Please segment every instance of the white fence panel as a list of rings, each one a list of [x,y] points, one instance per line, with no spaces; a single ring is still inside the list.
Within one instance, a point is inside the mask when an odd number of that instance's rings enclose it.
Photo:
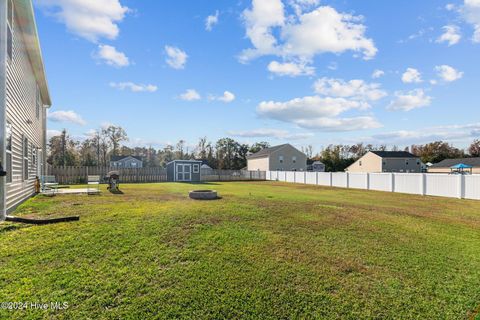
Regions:
[[[339,172],[334,172],[336,173],[332,173],[332,186],[336,187],[347,188],[348,186],[348,177],[347,173]]]
[[[295,182],[295,172],[286,172],[286,182],[293,183]]]
[[[349,178],[348,176],[349,182],[349,186],[350,188],[363,189],[368,189],[368,174],[366,173],[349,173]]]
[[[464,195],[466,199],[469,199],[480,200],[480,175],[475,175],[467,176],[469,175],[465,176],[464,175],[465,181],[465,190]]]
[[[424,191],[423,180],[424,174],[406,173],[394,173],[394,190],[395,192],[411,194],[418,194],[422,195]]]
[[[325,172],[319,172],[317,173],[318,177],[318,185],[325,186],[331,186],[331,173]]]
[[[316,185],[317,183],[317,173],[315,172],[306,172],[306,179],[305,183],[307,184]]]
[[[370,179],[369,180],[369,186],[370,190],[385,191],[392,191],[392,174],[388,173],[373,173],[369,174]]]
[[[460,182],[461,176],[454,175],[438,174],[426,174],[426,194],[432,196],[455,197],[460,197]]]
[[[300,183],[304,184],[305,182],[305,172],[295,172],[295,181],[296,183]]]

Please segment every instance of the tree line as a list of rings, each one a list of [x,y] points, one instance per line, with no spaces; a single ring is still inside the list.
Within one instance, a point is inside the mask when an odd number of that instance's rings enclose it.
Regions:
[[[47,162],[54,166],[109,166],[111,156],[141,156],[145,167],[165,167],[167,163],[173,160],[180,160],[201,159],[213,168],[238,170],[247,167],[247,156],[270,146],[268,142],[263,141],[250,144],[241,143],[230,138],[222,138],[213,143],[205,137],[200,139],[194,147],[189,147],[185,141],[181,140],[173,145],[168,145],[160,149],[156,149],[152,147],[128,147],[123,143],[128,141],[128,135],[122,127],[113,125],[97,131],[87,139],[82,140],[72,138],[65,129],[57,136],[51,137],[48,144],[49,150]],[[342,171],[369,151],[408,151],[420,157],[423,163],[436,163],[448,158],[480,157],[480,140],[474,140],[466,150],[457,148],[443,140],[420,145],[413,145],[402,150],[395,146],[389,148],[385,145],[376,145],[359,143],[351,145],[330,145],[315,154],[311,145],[301,148],[310,161],[320,161],[324,163],[327,171]]]

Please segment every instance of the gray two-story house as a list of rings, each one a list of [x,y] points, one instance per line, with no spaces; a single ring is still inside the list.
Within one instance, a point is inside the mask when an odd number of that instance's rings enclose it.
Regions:
[[[34,194],[36,178],[44,174],[45,169],[46,139],[46,108],[52,105],[47,83],[37,29],[31,0],[0,0],[0,161],[2,174],[0,174],[0,220],[4,219],[7,212],[11,211],[22,202]]]
[[[136,156],[112,156],[110,160],[110,167],[115,168],[142,168],[143,166],[143,161],[142,157]]]

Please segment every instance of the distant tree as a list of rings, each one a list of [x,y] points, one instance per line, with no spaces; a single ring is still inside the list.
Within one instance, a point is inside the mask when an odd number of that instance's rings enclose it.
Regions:
[[[301,150],[307,157],[307,159],[311,159],[313,156],[313,146],[311,145],[309,145],[305,147],[302,146]]]
[[[118,126],[110,125],[110,126],[102,130],[103,135],[105,135],[109,139],[111,144],[113,148],[112,153],[112,155],[116,156],[119,155],[119,149],[120,143],[124,141],[128,141],[128,137],[126,132],[122,127]]]
[[[473,157],[480,157],[480,140],[477,139],[472,142],[473,143],[469,146],[468,151],[469,155]]]
[[[416,155],[420,157],[423,162],[426,163],[430,162],[433,163],[437,163],[445,159],[452,158],[460,158],[466,156],[464,151],[454,147],[446,142],[441,141],[437,141],[423,145],[413,145],[411,148],[411,152]]]
[[[270,144],[267,142],[257,142],[250,146],[249,151],[251,153],[256,153],[262,150],[270,147]]]
[[[326,171],[331,172],[343,171],[355,161],[355,158],[351,157],[350,154],[351,146],[337,145],[330,145],[320,153],[320,159],[325,165]]]
[[[65,129],[63,129],[60,135],[56,136],[50,138],[49,143],[49,155],[47,161],[50,164],[54,166],[73,166],[78,165],[78,160],[79,156],[76,148],[77,146],[77,142],[72,140]]]

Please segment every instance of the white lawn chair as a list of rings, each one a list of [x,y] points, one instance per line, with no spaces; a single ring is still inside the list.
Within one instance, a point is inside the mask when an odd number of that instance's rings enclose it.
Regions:
[[[100,176],[96,175],[94,176],[88,176],[88,194],[99,194],[100,192]]]
[[[51,175],[41,176],[41,190],[42,194],[53,196],[57,193],[59,187],[59,183],[56,181],[56,177]]]

